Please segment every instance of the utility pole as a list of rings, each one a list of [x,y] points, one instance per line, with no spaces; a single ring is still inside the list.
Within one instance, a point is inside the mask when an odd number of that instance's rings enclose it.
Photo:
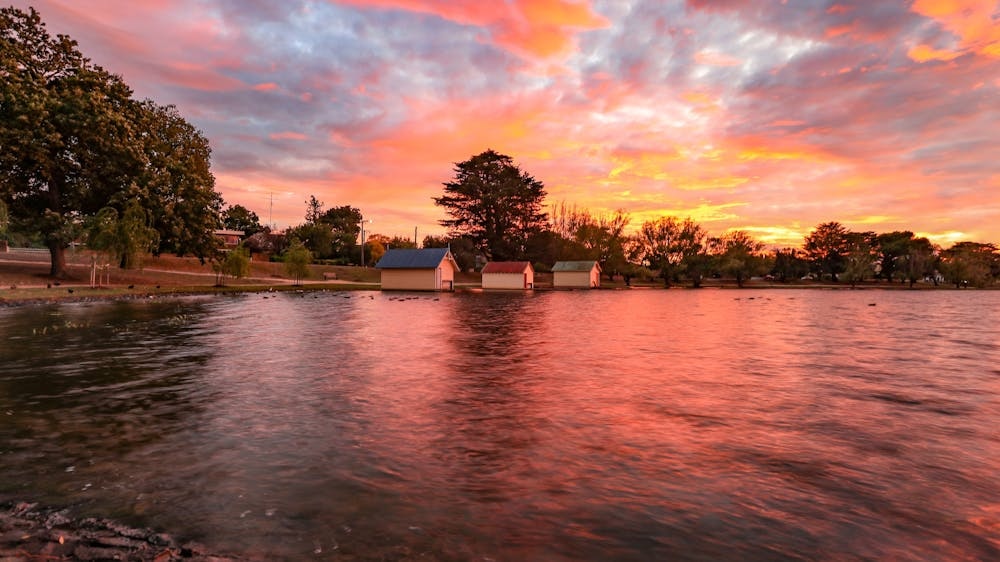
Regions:
[[[366,265],[364,257],[365,235],[365,222],[372,222],[372,219],[363,219],[363,214],[360,222],[361,228],[361,249],[360,247],[361,255],[361,264],[363,268],[366,268]]]

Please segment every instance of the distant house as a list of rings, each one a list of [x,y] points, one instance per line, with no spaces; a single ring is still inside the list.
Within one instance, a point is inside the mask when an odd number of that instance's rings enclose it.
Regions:
[[[552,269],[554,288],[596,288],[600,286],[600,277],[601,269],[599,265],[596,261],[560,261],[555,263]]]
[[[426,248],[422,249],[388,249],[375,266],[381,273],[381,289],[386,290],[423,290],[428,291],[453,290],[455,272],[459,271],[459,266],[448,248]]]
[[[244,231],[238,230],[215,230],[213,233],[220,242],[223,250],[232,250],[239,246],[245,233]]]
[[[530,262],[524,261],[516,262],[489,262],[482,270],[482,289],[510,289],[521,290],[534,288],[534,270]]]

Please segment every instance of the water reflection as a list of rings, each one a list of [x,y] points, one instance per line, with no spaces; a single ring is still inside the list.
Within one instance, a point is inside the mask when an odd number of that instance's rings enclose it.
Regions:
[[[617,560],[990,559],[1000,556],[1000,444],[995,429],[1000,421],[1000,292],[596,291],[452,294],[307,293],[0,309],[0,497],[41,501],[173,531],[219,549],[266,559],[372,559]]]

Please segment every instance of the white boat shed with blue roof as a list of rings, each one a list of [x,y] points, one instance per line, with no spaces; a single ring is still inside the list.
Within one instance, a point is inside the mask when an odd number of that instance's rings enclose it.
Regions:
[[[454,277],[459,268],[449,248],[425,248],[423,249],[391,249],[386,252],[375,266],[381,272],[381,289],[388,290],[454,291]]]

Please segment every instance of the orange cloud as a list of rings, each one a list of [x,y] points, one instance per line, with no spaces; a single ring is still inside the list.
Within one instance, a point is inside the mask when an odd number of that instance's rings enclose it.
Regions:
[[[274,91],[279,89],[278,85],[272,82],[265,83],[261,83],[253,86],[252,90],[265,92],[268,91]]]
[[[973,52],[993,58],[1000,58],[1000,27],[993,20],[993,7],[991,2],[979,0],[915,0],[911,8],[914,12],[937,21],[960,39],[955,49],[935,49],[926,45],[918,45],[909,51],[910,57],[917,62],[924,62],[928,60],[950,60],[966,52]]]
[[[604,17],[594,12],[586,2],[573,0],[515,0],[508,2],[454,2],[450,0],[337,0],[341,3],[364,8],[398,9],[431,14],[464,25],[473,25],[490,29],[497,44],[510,50],[541,58],[548,58],[568,53],[574,45],[574,35],[580,31],[606,27],[610,24]]]

